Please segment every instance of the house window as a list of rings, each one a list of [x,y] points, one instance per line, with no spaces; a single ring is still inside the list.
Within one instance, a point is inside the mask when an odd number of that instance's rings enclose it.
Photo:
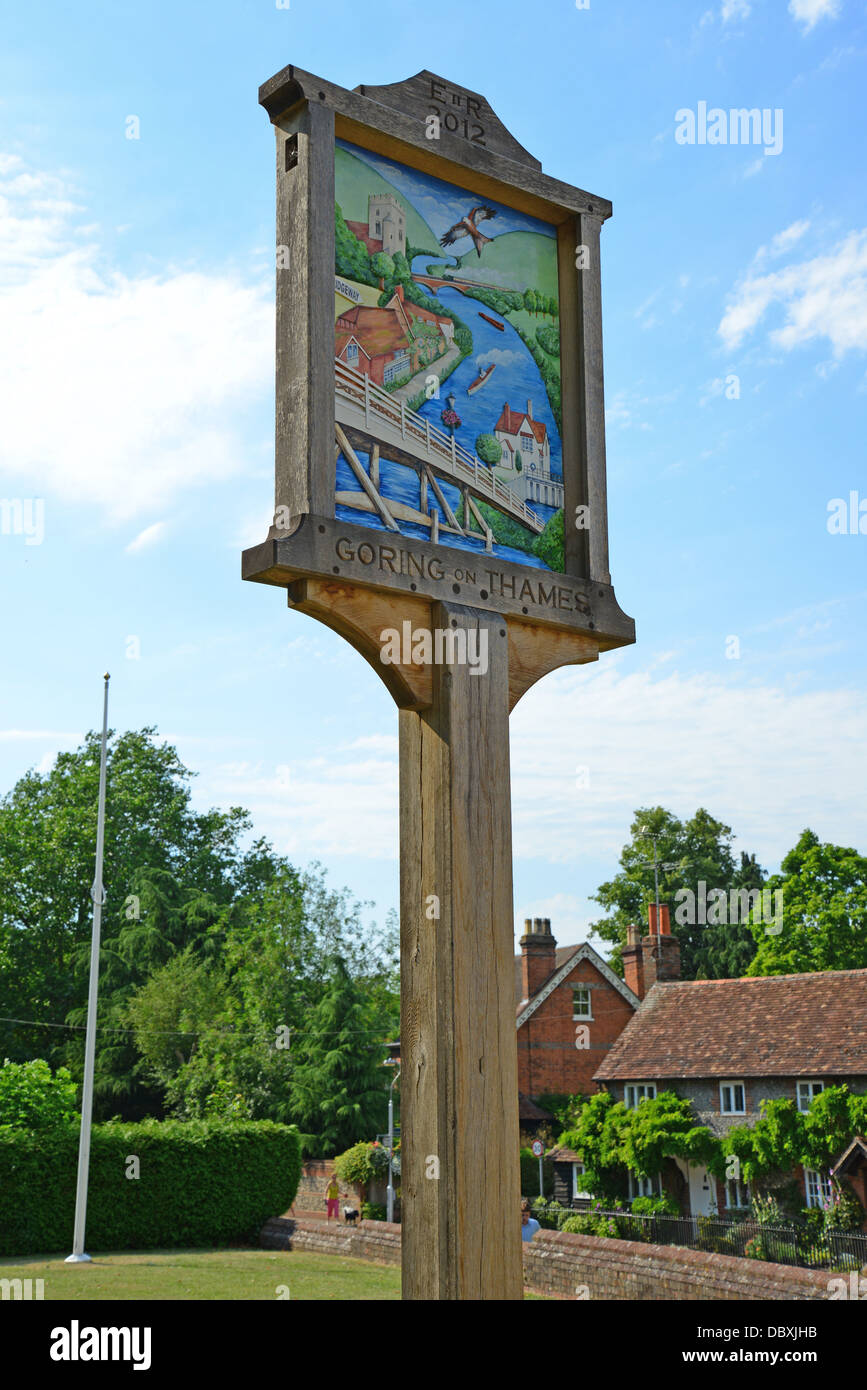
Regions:
[[[832,1193],[830,1175],[804,1167],[806,1199],[808,1208],[820,1208],[826,1205],[830,1201]]]
[[[588,986],[573,987],[572,991],[573,1003],[573,1020],[592,1020],[591,1003],[591,992]]]
[[[744,1209],[749,1207],[751,1196],[749,1184],[736,1179],[731,1179],[726,1182],[725,1188],[727,1209]]]
[[[802,1113],[808,1111],[813,1098],[824,1090],[825,1084],[822,1080],[798,1080],[797,1085],[797,1108]]]
[[[632,1109],[645,1099],[652,1099],[656,1097],[656,1083],[630,1083],[624,1087],[624,1098],[626,1109]]]
[[[740,1115],[746,1113],[745,1098],[745,1088],[743,1082],[722,1082],[720,1086],[720,1113],[726,1115]]]
[[[574,1162],[572,1165],[572,1199],[588,1199],[593,1195],[584,1189],[584,1165],[580,1162]]]
[[[533,439],[531,435],[521,434],[520,437],[522,451],[526,453],[532,453],[533,449]]]
[[[348,364],[352,366],[357,366],[358,360],[358,344],[351,342],[347,345],[346,354],[346,359]]]
[[[642,1178],[637,1176],[630,1170],[628,1175],[629,1179],[629,1199],[633,1200],[638,1197],[650,1197],[661,1194],[661,1179],[658,1174],[652,1178]]]

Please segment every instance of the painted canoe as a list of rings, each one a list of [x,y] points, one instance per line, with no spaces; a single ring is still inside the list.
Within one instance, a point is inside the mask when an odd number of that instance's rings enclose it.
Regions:
[[[504,331],[504,324],[481,311],[479,311],[479,316],[483,318],[487,322],[500,331]]]

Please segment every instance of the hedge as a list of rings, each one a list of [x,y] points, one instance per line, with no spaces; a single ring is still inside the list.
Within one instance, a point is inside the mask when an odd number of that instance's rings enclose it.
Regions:
[[[273,1122],[149,1121],[131,1124],[113,1122],[92,1128],[85,1248],[90,1251],[208,1246],[255,1239],[265,1220],[285,1212],[294,1200],[302,1170],[298,1132]],[[78,1125],[40,1132],[17,1131],[0,1136],[0,1255],[22,1255],[70,1250],[73,1235],[78,1145]],[[140,1177],[126,1177],[130,1155],[138,1156]]]

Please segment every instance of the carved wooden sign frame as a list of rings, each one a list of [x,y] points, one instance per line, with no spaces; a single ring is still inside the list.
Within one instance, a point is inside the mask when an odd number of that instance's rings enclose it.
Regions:
[[[431,704],[431,666],[381,661],[380,633],[397,617],[429,626],[432,605],[461,603],[508,620],[510,708],[539,675],[561,664],[595,660],[599,652],[634,642],[634,625],[617,604],[609,573],[601,315],[600,229],[612,210],[608,201],[549,177],[499,120],[484,98],[425,71],[402,83],[349,91],[291,65],[263,85],[259,94],[276,134],[277,248],[276,487],[274,521],[266,540],[243,555],[243,578],[287,588],[290,603],[339,631],[370,661],[402,708],[425,709]],[[369,290],[335,274],[335,160],[361,156],[452,192],[464,190],[472,206],[451,239],[469,254],[449,256],[448,234],[422,249],[446,262],[445,280],[427,279],[433,298],[471,294],[467,281],[450,285],[457,275],[489,278],[478,293],[501,305],[497,269],[486,270],[487,230],[534,225],[547,230],[558,290],[534,317],[549,348],[559,349],[557,437],[561,478],[542,468],[563,508],[560,569],[521,562],[520,553],[494,544],[484,490],[539,530],[552,507],[537,507],[518,453],[513,473],[483,466],[435,422],[418,445],[420,415],[407,405],[407,391],[436,376],[436,361],[426,374],[424,353],[457,352],[447,317],[406,302],[398,284],[388,310],[410,325],[411,352],[402,402],[373,374],[371,341],[357,326],[366,313],[368,324],[391,289],[384,280]],[[409,230],[380,225],[380,212],[401,222],[407,203],[387,195],[370,197],[370,225],[351,224],[375,264],[388,265],[397,242],[408,251]],[[510,428],[532,448],[551,449],[530,402],[511,401],[495,435],[505,460]],[[378,490],[380,440],[394,467],[417,470],[423,502],[401,507]],[[356,495],[335,488],[336,457],[353,469]],[[504,313],[474,314],[477,331],[503,330]],[[478,384],[492,405],[500,400],[495,384],[480,367]],[[430,498],[429,539],[399,519],[424,520]],[[462,513],[444,497],[450,476],[462,497]],[[532,315],[523,340],[541,358]],[[335,356],[335,315],[339,336],[351,360]],[[366,466],[358,460],[365,437],[372,442]],[[367,509],[369,517],[341,506],[341,498]],[[454,404],[465,411],[471,392],[468,388]],[[448,544],[447,530],[466,548]],[[369,375],[358,372],[359,351]]]

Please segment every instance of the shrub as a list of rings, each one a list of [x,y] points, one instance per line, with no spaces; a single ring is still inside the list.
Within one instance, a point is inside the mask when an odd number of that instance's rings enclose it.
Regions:
[[[299,1135],[294,1129],[268,1121],[227,1124],[210,1121],[149,1121],[132,1124],[114,1122],[93,1127],[91,1145],[86,1233],[88,1248],[105,1250],[192,1247],[255,1239],[265,1220],[286,1210],[295,1198],[301,1171]],[[0,1222],[0,1255],[20,1255],[69,1250],[73,1231],[79,1133],[71,1126],[41,1133],[0,1134],[0,1190],[4,1194]],[[139,1158],[140,1177],[128,1178],[129,1157]]]
[[[373,1145],[367,1141],[360,1141],[334,1159],[335,1172],[340,1182],[355,1186],[366,1186],[378,1175],[373,1156]]]
[[[679,1209],[677,1203],[667,1192],[659,1196],[645,1196],[635,1198],[631,1205],[631,1211],[637,1215],[651,1215],[656,1214],[679,1215]]]
[[[73,1124],[78,1116],[76,1085],[67,1069],[60,1066],[54,1075],[47,1061],[40,1059],[18,1064],[7,1059],[0,1071],[0,1134],[14,1130],[41,1131]]]
[[[367,1202],[363,1202],[361,1208],[361,1218],[367,1220],[386,1221],[387,1211],[385,1205],[374,1204]]]

